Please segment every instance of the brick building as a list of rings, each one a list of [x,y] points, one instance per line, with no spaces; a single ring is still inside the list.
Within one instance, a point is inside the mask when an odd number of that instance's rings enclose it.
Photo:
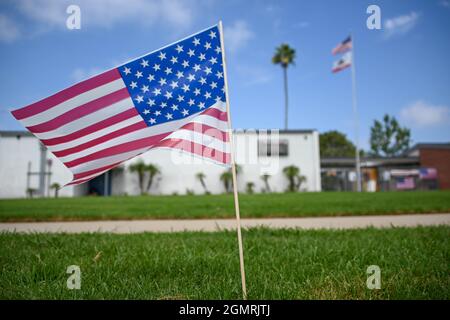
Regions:
[[[450,189],[450,143],[419,143],[412,148],[408,151],[407,155],[411,157],[418,157],[421,166],[426,167],[431,167],[437,170],[439,185],[439,189]]]
[[[363,189],[367,191],[415,190],[450,189],[450,143],[418,143],[406,152],[401,157],[362,157],[361,162]],[[321,168],[322,190],[348,191],[356,191],[355,158],[321,158]]]

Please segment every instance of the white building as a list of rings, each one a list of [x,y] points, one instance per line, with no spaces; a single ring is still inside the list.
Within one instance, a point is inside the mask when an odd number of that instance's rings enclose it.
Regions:
[[[299,189],[305,191],[321,191],[320,170],[319,143],[318,131],[312,130],[303,130],[273,131],[269,134],[264,130],[258,131],[238,131],[234,133],[236,144],[236,161],[241,168],[238,178],[238,187],[240,192],[245,192],[248,182],[254,183],[254,192],[260,192],[266,189],[261,177],[264,173],[270,175],[268,182],[272,192],[281,192],[287,189],[288,181],[283,173],[283,167],[296,165],[306,179]],[[210,193],[223,193],[225,190],[220,176],[227,168],[175,151],[159,149],[161,150],[151,150],[125,163],[119,167],[82,185],[65,187],[59,191],[60,196],[78,196],[90,194],[134,195],[140,193],[137,174],[130,171],[128,166],[140,158],[146,163],[152,163],[158,166],[161,172],[155,179],[148,193],[155,194],[185,194],[189,191],[199,195],[205,192],[196,174],[200,172],[204,173],[206,186]],[[28,132],[8,131],[0,131],[0,198],[15,198],[27,196],[27,189],[43,190],[46,196],[53,192],[48,187],[55,182],[62,185],[70,181],[72,176],[69,170],[49,152],[41,152],[40,142]],[[42,176],[39,172],[51,173]]]

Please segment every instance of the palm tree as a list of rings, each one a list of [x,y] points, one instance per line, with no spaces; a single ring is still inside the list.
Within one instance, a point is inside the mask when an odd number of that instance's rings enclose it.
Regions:
[[[34,188],[27,188],[26,191],[27,195],[28,193],[29,198],[33,198],[33,196],[37,190]]]
[[[154,179],[155,176],[161,173],[161,172],[158,166],[155,165],[150,163],[151,164],[146,165],[145,170],[145,171],[149,173],[149,179],[147,184],[147,188],[146,189],[148,193],[153,183]]]
[[[220,177],[220,180],[223,182],[226,192],[230,193],[231,191],[233,175],[232,174],[232,168],[230,168],[222,173]],[[242,172],[242,168],[240,165],[236,164],[235,165],[236,174],[237,176]]]
[[[144,182],[145,174],[147,166],[145,164],[142,159],[139,159],[138,161],[134,163],[129,166],[129,170],[138,174],[139,188],[142,196],[144,193]]]
[[[288,191],[293,192],[296,190],[296,178],[299,174],[300,173],[300,169],[297,167],[293,165],[289,165],[291,166],[288,166],[283,169],[283,172],[289,181]]]
[[[306,177],[300,174],[300,169],[293,165],[292,165],[285,167],[283,170],[283,172],[288,179],[289,181],[288,191],[290,192],[294,192],[298,190],[303,182],[306,181]]]
[[[261,178],[263,181],[265,185],[265,192],[270,193],[271,191],[270,185],[269,185],[268,181],[271,176],[268,174],[263,174],[261,177]]]
[[[254,183],[252,182],[247,182],[246,187],[246,192],[249,194],[253,194],[254,192]]]
[[[275,54],[272,58],[272,62],[275,64],[279,64],[283,67],[284,81],[285,105],[285,129],[288,129],[288,90],[287,73],[287,69],[289,65],[294,64],[295,54],[295,49],[291,48],[288,44],[281,44],[276,50]]]
[[[54,193],[55,198],[58,198],[58,193],[60,188],[60,184],[55,182],[56,183],[51,184],[50,188],[55,190],[55,195]]]
[[[306,181],[306,177],[302,175],[298,175],[297,178],[296,186],[296,190],[300,190],[299,189],[302,183]]]
[[[225,171],[221,174],[220,179],[223,182],[224,186],[226,192],[229,193],[231,192],[231,188],[232,174],[231,170],[226,170],[228,171]]]
[[[199,172],[196,174],[196,178],[198,179],[202,186],[205,192],[205,194],[208,194],[209,192],[207,189],[205,181],[206,176],[203,172]]]

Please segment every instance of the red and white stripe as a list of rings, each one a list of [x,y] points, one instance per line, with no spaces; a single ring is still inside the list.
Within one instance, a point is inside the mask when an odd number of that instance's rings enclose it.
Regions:
[[[225,102],[218,102],[198,115],[194,116],[190,119],[177,130],[173,132],[159,142],[155,147],[160,148],[168,148],[181,150],[189,153],[215,162],[221,164],[226,165],[230,164],[230,144],[228,130],[228,121]]]
[[[332,50],[332,54],[335,55],[339,53],[344,53],[352,49],[352,40],[350,39],[346,39],[346,40],[340,43],[334,48]]]
[[[113,69],[61,91],[47,98],[12,112],[14,116],[46,146],[73,174],[73,180],[68,184],[81,184],[152,148],[158,147],[178,149],[224,164],[229,164],[230,158],[227,115],[224,102],[218,102],[201,113],[182,119],[155,126],[148,127],[136,110],[118,70]]]
[[[333,67],[332,70],[333,73],[336,73],[351,66],[351,63],[344,63]]]
[[[352,54],[351,52],[347,52],[342,58],[337,61],[335,61],[333,65],[332,72],[335,73],[340,71],[351,66],[352,62]]]

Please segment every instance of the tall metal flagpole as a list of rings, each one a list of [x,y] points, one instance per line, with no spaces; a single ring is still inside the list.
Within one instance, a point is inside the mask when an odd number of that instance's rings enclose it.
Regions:
[[[354,52],[354,40],[352,32],[350,35],[352,43],[351,59],[352,59],[351,63],[352,83],[352,91],[353,109],[355,125],[355,160],[357,184],[357,191],[360,192],[362,191],[361,167],[360,166],[359,142],[359,119],[357,106],[356,87],[355,65]]]
[[[240,215],[238,195],[237,185],[237,181],[236,166],[234,158],[234,142],[232,134],[231,118],[229,102],[226,61],[225,56],[222,21],[219,21],[220,42],[221,42],[222,53],[222,57],[224,73],[224,80],[225,90],[226,104],[228,123],[229,134],[231,150],[230,155],[232,174],[234,197],[235,210],[236,214],[237,230],[240,264],[241,278],[243,297],[245,301],[247,298],[245,271],[242,239],[241,228]]]

